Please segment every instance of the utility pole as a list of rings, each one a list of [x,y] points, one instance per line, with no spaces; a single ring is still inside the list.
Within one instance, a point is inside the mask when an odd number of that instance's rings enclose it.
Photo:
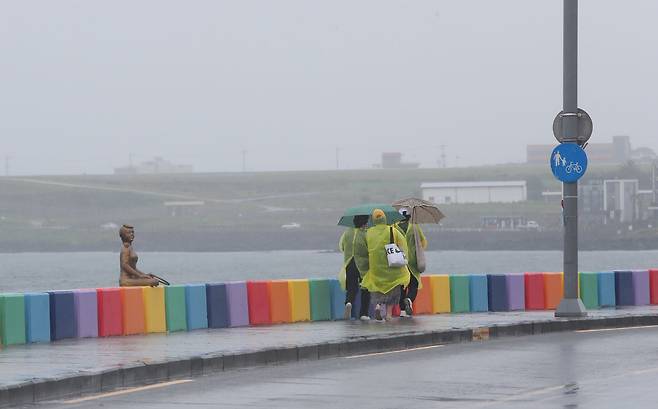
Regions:
[[[563,183],[564,225],[564,241],[563,260],[564,282],[564,296],[555,313],[555,317],[579,317],[587,315],[586,310],[578,295],[578,181],[570,183]],[[563,110],[565,114],[578,112],[577,96],[578,18],[578,0],[563,0],[564,13],[563,30]],[[564,115],[563,132],[563,142],[578,143],[578,115]]]
[[[340,148],[338,147],[336,147],[335,152],[335,157],[336,169],[338,170],[340,168],[339,165],[339,158]]]
[[[247,150],[244,149],[241,151],[242,155],[242,172],[246,172],[246,160]]]
[[[446,145],[444,144],[440,146],[441,150],[441,166],[442,168],[446,168],[447,167],[446,160],[446,153],[445,148],[446,150]]]

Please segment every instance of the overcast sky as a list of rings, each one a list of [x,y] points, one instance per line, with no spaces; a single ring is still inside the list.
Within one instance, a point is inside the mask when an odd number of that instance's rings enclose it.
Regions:
[[[108,1],[59,1],[0,0],[0,160],[9,155],[11,174],[111,173],[114,167],[127,165],[131,153],[136,163],[158,155],[177,163],[194,165],[197,171],[239,171],[242,167],[241,150],[247,150],[247,170],[335,169],[337,147],[341,168],[366,168],[378,161],[382,151],[402,151],[408,161],[420,161],[424,167],[436,166],[444,144],[449,166],[524,161],[526,143],[554,143],[550,124],[561,107],[562,55],[562,0],[366,1],[354,0]],[[579,105],[592,114],[595,132],[591,142],[608,142],[614,134],[630,134],[633,146],[648,146],[658,150],[658,50],[658,1],[580,0],[580,68]]]

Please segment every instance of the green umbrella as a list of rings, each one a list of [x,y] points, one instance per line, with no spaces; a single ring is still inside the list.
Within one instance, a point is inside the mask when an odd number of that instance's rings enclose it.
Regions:
[[[343,216],[339,219],[338,225],[349,227],[353,227],[353,216],[366,215],[370,216],[375,209],[380,209],[384,211],[387,219],[387,223],[391,224],[403,219],[399,212],[394,207],[389,204],[381,203],[372,203],[368,204],[364,204],[346,209]],[[372,226],[371,219],[369,221],[368,227]]]

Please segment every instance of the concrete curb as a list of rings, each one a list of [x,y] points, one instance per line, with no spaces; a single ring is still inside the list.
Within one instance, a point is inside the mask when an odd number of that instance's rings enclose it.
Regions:
[[[208,375],[231,370],[358,355],[444,344],[479,341],[497,338],[543,334],[566,331],[658,325],[658,315],[630,315],[619,317],[609,317],[543,320],[465,329],[414,332],[357,338],[342,341],[254,351],[231,355],[211,354],[170,361],[142,363],[104,371],[83,373],[52,379],[39,379],[0,388],[0,407],[20,405],[110,391],[115,389]]]

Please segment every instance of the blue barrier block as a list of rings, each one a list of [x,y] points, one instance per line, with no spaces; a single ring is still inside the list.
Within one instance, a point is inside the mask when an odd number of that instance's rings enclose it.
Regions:
[[[52,341],[68,338],[73,338],[77,337],[77,324],[75,316],[75,306],[74,293],[71,291],[49,291],[50,317],[50,333]]]
[[[342,320],[343,318],[344,311],[345,293],[340,286],[338,279],[332,279],[330,284],[331,292],[331,316],[332,320]]]
[[[206,294],[207,312],[208,328],[225,328],[229,326],[226,285],[222,283],[216,283],[212,284],[206,284]]]
[[[469,278],[470,306],[470,312],[484,312],[488,311],[488,280],[486,275],[470,275]]]
[[[50,342],[51,338],[50,333],[50,298],[48,293],[25,293],[25,300],[26,337],[27,343],[42,342]]]
[[[509,305],[507,287],[507,277],[502,274],[487,274],[488,284],[488,297],[489,311],[509,311]]]
[[[193,284],[195,285],[187,284],[185,288],[186,313],[187,325],[188,330],[208,328],[208,317],[206,291],[206,284]]]
[[[633,282],[632,271],[614,271],[615,281],[615,285],[616,301],[618,306],[630,306],[635,305],[635,299]]]
[[[615,272],[598,272],[598,299],[600,307],[612,307],[616,306],[615,276]]]

